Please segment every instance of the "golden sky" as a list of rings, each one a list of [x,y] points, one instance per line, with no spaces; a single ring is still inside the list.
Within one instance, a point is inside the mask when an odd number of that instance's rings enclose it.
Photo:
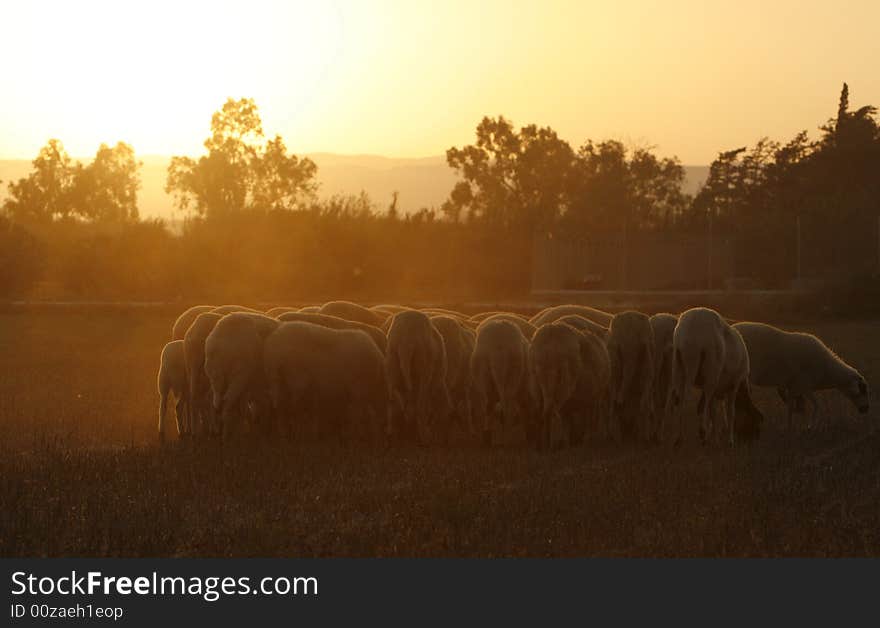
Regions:
[[[373,0],[299,1],[82,0],[3,2],[0,47],[3,87],[0,91],[0,158],[32,158],[50,136],[62,139],[72,155],[91,156],[100,142],[128,141],[139,154],[197,154],[207,134],[210,116],[228,97],[255,97],[268,134],[280,133],[294,152],[368,153],[399,157],[436,155],[450,146],[468,143],[481,116],[502,114],[521,124],[550,125],[576,146],[586,139],[617,138],[677,155],[687,164],[709,163],[718,151],[750,143],[765,135],[784,140],[805,127],[811,131],[834,113],[841,81],[849,81],[853,105],[880,104],[880,73],[878,69],[880,1],[821,2],[780,0],[666,1]]]

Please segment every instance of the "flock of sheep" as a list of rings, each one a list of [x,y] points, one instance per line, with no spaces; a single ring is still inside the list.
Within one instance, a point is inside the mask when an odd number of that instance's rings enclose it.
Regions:
[[[243,427],[271,433],[295,431],[309,425],[316,434],[338,438],[404,439],[420,443],[447,442],[453,425],[491,445],[494,419],[499,419],[505,432],[522,430],[527,441],[541,450],[581,444],[588,432],[602,438],[664,441],[669,418],[677,425],[672,442],[679,443],[685,430],[681,406],[689,389],[699,388],[699,433],[703,441],[749,441],[759,437],[763,415],[752,402],[751,385],[775,387],[787,406],[789,423],[810,402],[816,415],[815,391],[837,388],[864,414],[870,409],[867,381],[812,334],[786,332],[763,323],[730,323],[711,308],[694,308],[677,315],[627,311],[614,315],[583,305],[564,305],[547,308],[530,318],[510,312],[488,312],[472,316],[437,308],[416,309],[398,305],[363,306],[341,300],[303,308],[274,308],[264,313],[241,306],[193,306],[174,322],[171,341],[163,348],[159,373],[159,436],[162,441],[172,393],[175,401],[179,437],[228,436]]]

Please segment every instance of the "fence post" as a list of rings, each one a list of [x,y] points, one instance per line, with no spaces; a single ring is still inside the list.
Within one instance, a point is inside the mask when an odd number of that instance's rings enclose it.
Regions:
[[[713,269],[714,225],[714,210],[710,210],[709,214],[708,235],[708,258],[707,262],[708,278],[708,284],[707,288],[711,291],[713,288]]]

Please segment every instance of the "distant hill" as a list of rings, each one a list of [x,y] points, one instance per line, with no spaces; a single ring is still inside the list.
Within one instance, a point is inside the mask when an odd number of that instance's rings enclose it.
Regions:
[[[442,155],[422,158],[391,158],[373,155],[343,155],[328,153],[307,154],[318,166],[319,193],[323,198],[338,194],[356,194],[363,190],[381,207],[387,206],[395,189],[399,194],[399,208],[406,213],[413,212],[425,207],[437,207],[446,199],[456,180],[454,173]],[[169,157],[148,155],[140,157],[143,163],[141,173],[142,187],[139,193],[139,206],[142,217],[173,218],[171,198],[163,191]],[[3,182],[0,192],[0,200],[6,197],[6,183],[28,175],[31,166],[29,160],[0,160],[0,178]],[[708,174],[708,166],[685,166],[686,172],[685,192],[694,194]]]

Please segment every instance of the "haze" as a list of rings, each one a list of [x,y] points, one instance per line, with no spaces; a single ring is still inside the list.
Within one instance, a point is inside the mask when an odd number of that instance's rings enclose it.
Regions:
[[[844,79],[852,86],[854,103],[880,102],[880,76],[876,71],[876,28],[880,20],[880,2],[847,2],[844,8],[828,2],[566,2],[452,1],[430,4],[398,1],[276,2],[90,2],[28,2],[4,7],[4,24],[0,29],[0,58],[5,59],[3,97],[0,101],[0,158],[31,159],[50,136],[61,138],[72,155],[92,155],[100,142],[128,141],[140,155],[199,153],[211,115],[228,97],[253,97],[260,106],[267,134],[280,133],[295,152],[369,153],[397,157],[439,155],[449,146],[469,143],[481,116],[502,114],[521,124],[550,125],[572,143],[611,137],[657,148],[661,154],[678,155],[684,163],[709,163],[718,152],[766,136],[785,138],[828,117]]]

